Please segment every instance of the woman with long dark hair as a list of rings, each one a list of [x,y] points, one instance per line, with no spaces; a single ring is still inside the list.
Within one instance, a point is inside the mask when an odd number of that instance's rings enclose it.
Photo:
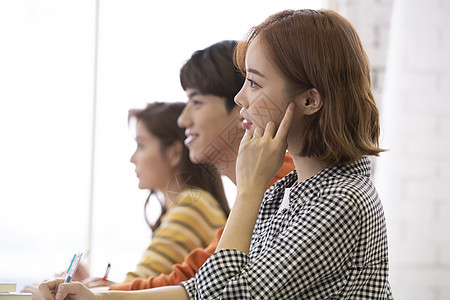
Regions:
[[[229,208],[224,192],[220,175],[216,169],[210,165],[192,163],[189,157],[189,152],[184,143],[185,138],[184,130],[178,127],[176,122],[184,107],[184,103],[170,103],[156,102],[147,105],[146,109],[133,109],[129,111],[129,120],[136,120],[136,138],[137,148],[130,160],[136,167],[136,173],[139,179],[139,188],[151,190],[145,205],[146,207],[153,195],[158,199],[161,206],[161,214],[154,223],[149,222],[146,214],[146,220],[153,232],[152,240],[136,270],[127,274],[126,282],[138,277],[146,277],[169,272],[171,265],[182,261],[185,255],[195,248],[200,247],[205,247],[215,235],[215,231],[223,225],[229,212]]]

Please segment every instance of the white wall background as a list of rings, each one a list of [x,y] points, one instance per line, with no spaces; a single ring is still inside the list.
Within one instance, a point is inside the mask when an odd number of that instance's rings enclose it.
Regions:
[[[447,191],[450,181],[450,98],[448,94],[450,87],[450,1],[417,1],[395,0],[393,8],[383,103],[384,127],[385,138],[383,144],[392,150],[379,160],[378,179],[378,189],[385,202],[386,213],[389,223],[389,237],[391,253],[391,282],[398,299],[430,299],[437,300],[450,299],[450,197]]]
[[[130,108],[141,107],[151,101],[184,101],[186,97],[179,84],[178,70],[194,51],[224,39],[241,39],[252,25],[258,24],[270,14],[286,8],[319,8],[324,6],[321,0],[297,1],[282,0],[276,1],[180,1],[110,0],[99,1],[98,60],[97,86],[94,90],[96,0],[0,0],[0,246],[0,281],[16,281],[20,285],[49,278],[56,272],[65,271],[74,252],[88,250],[88,231],[91,165],[92,119],[94,92],[97,100],[96,111],[95,158],[93,184],[93,217],[92,246],[89,255],[93,275],[102,276],[108,262],[112,264],[110,279],[121,281],[126,272],[133,269],[150,240],[150,233],[144,222],[142,208],[147,192],[138,190],[133,166],[128,160],[134,150],[133,135],[128,129],[127,114]]]
[[[86,240],[89,192],[90,144],[92,127],[93,50],[94,6],[92,1],[21,1],[0,0],[0,281],[12,280],[20,282],[31,279],[43,280],[57,271],[63,270],[75,251],[86,248]]]
[[[450,300],[450,213],[450,197],[446,189],[450,182],[450,103],[448,92],[450,88],[450,2],[446,0],[419,1],[415,0],[369,0],[365,1],[335,0],[332,5],[351,20],[359,32],[371,61],[372,69],[373,88],[381,108],[383,124],[382,146],[391,149],[375,162],[375,182],[384,206],[387,220],[391,271],[390,280],[395,299],[422,300]]]

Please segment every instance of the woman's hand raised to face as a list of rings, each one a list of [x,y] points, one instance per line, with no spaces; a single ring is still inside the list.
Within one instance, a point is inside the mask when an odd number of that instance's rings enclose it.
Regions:
[[[277,131],[276,124],[272,121],[268,122],[264,130],[258,127],[254,130],[253,134],[247,130],[240,144],[236,168],[236,181],[238,188],[245,189],[259,190],[264,191],[270,181],[282,165],[287,147],[287,136],[294,114],[295,104],[290,102]]]

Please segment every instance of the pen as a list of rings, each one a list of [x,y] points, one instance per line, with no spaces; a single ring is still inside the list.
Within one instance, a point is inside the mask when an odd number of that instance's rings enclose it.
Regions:
[[[74,255],[67,271],[67,273],[64,282],[67,283],[71,282],[72,279],[76,271],[81,260],[81,258],[83,254],[82,252],[79,253]]]
[[[111,265],[112,264],[108,263],[104,276],[102,279],[104,281],[106,281],[111,267]]]
[[[68,271],[67,269],[66,274],[68,274],[76,257],[76,254],[74,254],[74,255],[69,266]]]

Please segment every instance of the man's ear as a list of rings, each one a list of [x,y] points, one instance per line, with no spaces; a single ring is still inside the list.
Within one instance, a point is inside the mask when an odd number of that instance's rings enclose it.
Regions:
[[[319,111],[322,107],[323,105],[323,101],[321,96],[319,92],[316,88],[311,88],[305,92],[300,95],[299,103],[304,112],[305,115],[312,115]]]
[[[183,149],[183,145],[181,141],[176,141],[166,149],[166,158],[168,163],[170,167],[174,168],[178,166],[181,162]]]

